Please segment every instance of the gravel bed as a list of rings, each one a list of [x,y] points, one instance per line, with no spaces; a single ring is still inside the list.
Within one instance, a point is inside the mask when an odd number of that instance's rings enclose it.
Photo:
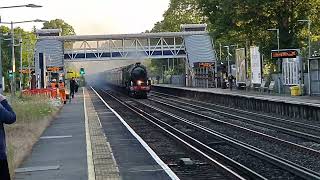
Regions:
[[[252,133],[247,131],[232,128],[221,123],[216,123],[184,112],[178,111],[172,108],[155,103],[148,100],[142,100],[143,103],[147,105],[149,104],[157,107],[164,110],[185,118],[196,123],[198,123],[211,129],[224,134],[228,136],[254,146],[270,153],[291,161],[295,163],[315,171],[320,172],[320,157],[319,153],[315,153],[305,150],[298,149],[290,145],[283,143],[258,135]],[[294,138],[291,141],[295,141],[298,139]],[[288,135],[287,138],[293,138]]]

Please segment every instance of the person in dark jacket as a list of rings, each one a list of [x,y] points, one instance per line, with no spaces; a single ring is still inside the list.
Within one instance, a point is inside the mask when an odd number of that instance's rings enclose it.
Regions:
[[[9,171],[7,158],[6,151],[6,140],[5,135],[4,124],[11,124],[15,122],[16,120],[16,115],[8,103],[4,96],[0,94],[0,179],[3,180],[10,180],[10,175]]]
[[[79,84],[77,80],[75,78],[75,93],[77,93],[78,92]]]
[[[228,78],[229,86],[230,90],[232,90],[234,77],[232,76],[234,75],[230,75]]]
[[[70,94],[71,98],[75,98],[74,97],[76,86],[76,82],[74,77],[72,77],[72,79],[70,81]]]

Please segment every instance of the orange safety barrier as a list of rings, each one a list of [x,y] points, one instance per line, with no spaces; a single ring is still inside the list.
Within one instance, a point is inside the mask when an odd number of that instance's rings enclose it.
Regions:
[[[27,89],[22,91],[23,95],[43,95],[47,96],[51,98],[56,98],[60,97],[62,103],[66,104],[66,98],[67,94],[66,93],[66,89],[64,88],[49,88],[45,89],[32,89],[34,90]]]
[[[48,88],[46,89],[27,89],[22,91],[23,95],[44,95],[48,96],[52,98],[56,98],[58,97],[58,93],[57,88]]]

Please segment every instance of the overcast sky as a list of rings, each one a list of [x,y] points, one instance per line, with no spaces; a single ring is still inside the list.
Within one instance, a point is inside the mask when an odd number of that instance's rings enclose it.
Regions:
[[[27,4],[31,3],[44,6],[41,8],[24,8],[0,9],[1,18],[3,22],[18,21],[30,20],[37,19],[50,20],[59,18],[64,20],[68,23],[73,26],[77,34],[106,34],[129,33],[138,33],[143,32],[146,30],[150,30],[156,22],[162,20],[162,15],[169,5],[169,0],[0,0],[0,7],[6,6]],[[33,25],[36,25],[38,29],[42,27],[41,23],[29,23],[20,26],[29,31],[31,30]]]

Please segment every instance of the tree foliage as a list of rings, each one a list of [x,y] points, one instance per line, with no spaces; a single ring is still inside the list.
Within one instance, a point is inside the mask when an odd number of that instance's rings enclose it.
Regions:
[[[23,67],[27,67],[29,64],[29,62],[32,66],[34,50],[35,49],[36,37],[34,33],[25,31],[19,27],[18,27],[14,29],[15,39],[15,45],[20,45],[20,39],[22,39],[22,63]],[[5,77],[5,84],[9,86],[9,82],[8,71],[12,69],[12,51],[10,37],[11,39],[10,28],[3,26],[0,27],[1,49],[1,56],[3,72],[3,76]],[[14,52],[15,50],[15,59],[16,73],[16,77],[19,77],[20,61],[20,46],[16,46]]]
[[[44,23],[42,29],[61,29],[62,31],[61,35],[64,36],[70,35],[74,35],[76,34],[74,28],[63,20],[61,19],[56,19]],[[64,45],[65,48],[68,49],[72,49],[73,45],[73,42],[65,42]]]
[[[210,28],[215,39],[222,40],[229,43],[236,43],[244,45],[247,41],[251,45],[259,45],[266,55],[270,54],[270,50],[277,48],[276,34],[266,31],[270,28],[276,28],[280,30],[280,48],[293,48],[306,47],[306,40],[308,36],[307,24],[299,23],[298,20],[305,19],[310,19],[313,23],[312,30],[315,39],[319,33],[319,24],[318,20],[320,17],[319,11],[320,5],[320,0],[199,0],[199,6],[204,15],[207,17],[211,25]]]
[[[207,23],[209,26],[209,30],[215,42],[225,45],[237,44],[241,47],[256,45],[261,49],[266,56],[270,56],[270,50],[277,48],[276,32],[267,31],[266,29],[275,28],[280,30],[280,48],[302,48],[305,52],[307,45],[307,41],[309,33],[307,23],[298,22],[298,20],[306,19],[310,19],[312,22],[311,30],[314,50],[318,50],[320,38],[320,0],[171,0],[169,8],[163,15],[164,19],[156,24],[152,30],[153,32],[174,31],[179,31],[180,24],[193,23]]]
[[[19,44],[19,39],[22,39],[22,61],[23,67],[27,67],[29,64],[33,67],[34,52],[36,43],[35,26],[31,32],[26,31],[19,27],[14,29],[15,39],[15,45]],[[12,70],[12,54],[11,41],[9,40],[11,36],[9,27],[4,26],[0,26],[1,51],[1,55],[3,71],[2,70],[5,81],[5,84],[9,85],[8,70]],[[60,28],[62,29],[62,35],[74,35],[75,33],[73,27],[61,20],[62,19],[57,19],[44,23],[43,29]],[[15,50],[15,57],[16,73],[16,77],[19,77],[20,61],[20,47],[16,45]],[[26,75],[23,79],[27,79]],[[7,89],[11,88],[7,85]],[[25,83],[28,81],[24,81]]]
[[[164,13],[162,21],[156,23],[152,30],[153,32],[178,31],[181,24],[202,23],[207,23],[209,31],[215,43],[215,47],[219,47],[219,43],[223,46],[236,44],[239,47],[248,47],[252,45],[259,46],[261,51],[265,58],[265,63],[269,63],[269,67],[273,62],[270,57],[272,49],[277,49],[277,37],[275,31],[268,31],[268,29],[279,29],[280,33],[280,49],[296,48],[301,50],[304,58],[308,51],[308,40],[309,34],[307,22],[299,22],[299,20],[311,20],[312,51],[320,51],[320,0],[179,0],[171,0],[168,10]],[[223,59],[227,54],[225,48],[222,51]]]
[[[65,20],[60,19],[57,19],[53,20],[46,22],[43,24],[43,28],[41,29],[61,29],[62,31],[62,36],[70,35],[74,35],[76,34],[73,27],[64,21]]]
[[[205,22],[205,18],[198,7],[198,3],[197,0],[171,0],[170,3],[168,10],[163,14],[163,20],[159,22],[157,22],[152,30],[152,32],[165,32],[163,31],[172,32],[176,32],[180,31],[180,25],[183,24],[196,24]]]
[[[180,24],[197,24],[206,22],[205,16],[203,16],[201,11],[199,7],[198,0],[171,0],[168,10],[163,14],[163,20],[156,23],[151,31],[152,32],[180,32]],[[185,73],[185,68],[184,61],[177,58],[175,66],[168,67],[167,61],[157,59],[153,59],[150,64],[148,64],[151,74],[151,76],[164,75],[162,74],[169,75],[177,75]],[[164,72],[163,70],[165,65],[166,69]],[[173,62],[173,60],[170,61]]]

